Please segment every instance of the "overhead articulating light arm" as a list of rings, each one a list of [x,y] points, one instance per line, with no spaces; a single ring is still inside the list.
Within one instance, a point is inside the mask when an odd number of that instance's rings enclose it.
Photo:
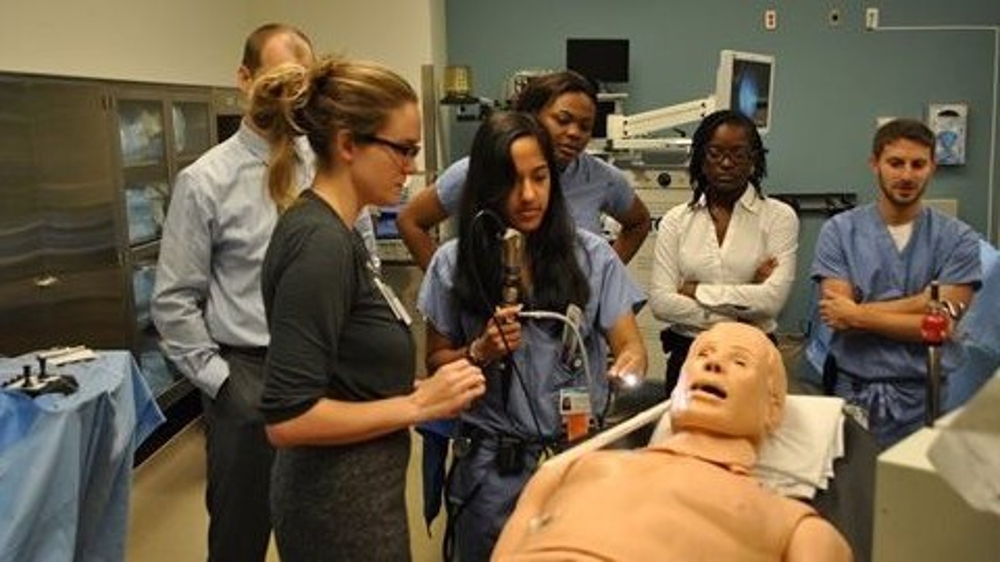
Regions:
[[[714,94],[703,98],[632,115],[608,114],[607,127],[610,148],[622,150],[644,149],[668,146],[679,139],[657,138],[642,138],[656,132],[699,121],[716,109],[716,99]]]

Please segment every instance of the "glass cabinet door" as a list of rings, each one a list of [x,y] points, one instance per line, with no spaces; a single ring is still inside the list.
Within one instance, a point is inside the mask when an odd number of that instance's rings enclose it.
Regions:
[[[177,157],[178,168],[182,168],[195,160],[211,146],[210,106],[208,102],[182,101],[173,101],[172,109],[173,150]]]
[[[166,133],[163,104],[162,100],[118,99],[117,112],[125,196],[126,216],[128,227],[128,241],[132,246],[158,240],[160,236],[168,198],[170,177],[165,146]]]
[[[166,168],[166,155],[164,149],[165,130],[164,126],[163,103],[159,100],[143,100],[119,99],[118,104],[119,133],[124,168],[133,168],[151,166],[158,166]]]

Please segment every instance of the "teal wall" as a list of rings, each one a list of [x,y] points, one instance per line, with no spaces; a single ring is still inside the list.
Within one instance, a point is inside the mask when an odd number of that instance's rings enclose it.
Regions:
[[[471,65],[476,95],[500,99],[508,76],[523,68],[563,68],[566,37],[630,38],[631,82],[616,89],[630,93],[625,112],[634,113],[702,97],[713,90],[720,49],[724,48],[772,54],[776,57],[773,125],[764,141],[770,150],[766,192],[855,192],[863,202],[872,200],[875,190],[866,163],[876,116],[925,117],[928,102],[963,102],[969,104],[967,165],[940,169],[928,195],[933,198],[959,198],[960,217],[994,242],[997,224],[987,233],[990,216],[997,216],[1000,202],[989,203],[991,125],[995,126],[994,62],[997,55],[996,31],[864,31],[865,6],[880,8],[880,26],[1000,26],[1000,2],[977,0],[899,0],[878,2],[794,0],[751,1],[731,0],[446,0],[448,63]],[[799,256],[799,280],[781,320],[782,332],[803,330],[811,287],[805,279],[822,217],[804,216]],[[476,124],[451,121],[451,158],[466,154]],[[777,9],[778,30],[764,31],[761,18],[765,9]],[[827,17],[832,7],[841,10],[840,25],[831,26]]]

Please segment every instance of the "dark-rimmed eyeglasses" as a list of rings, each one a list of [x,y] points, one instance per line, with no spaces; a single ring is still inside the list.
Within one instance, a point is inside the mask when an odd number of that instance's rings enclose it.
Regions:
[[[754,155],[754,150],[746,146],[741,146],[729,148],[725,148],[714,145],[707,145],[705,154],[707,159],[714,163],[720,163],[727,158],[734,164],[745,164],[749,162]]]
[[[356,135],[357,140],[361,142],[381,145],[389,148],[405,160],[409,161],[415,159],[421,150],[420,145],[414,144],[404,144],[389,140],[376,135]]]

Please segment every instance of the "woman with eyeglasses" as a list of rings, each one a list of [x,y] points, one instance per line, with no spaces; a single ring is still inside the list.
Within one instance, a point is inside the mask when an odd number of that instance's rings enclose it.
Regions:
[[[391,205],[398,202],[407,174],[413,171],[421,131],[417,98],[410,85],[396,74],[376,64],[325,58],[312,67],[282,66],[262,76],[254,85],[250,116],[276,147],[269,166],[268,182],[281,184],[292,181],[293,150],[283,150],[296,135],[305,135],[317,159],[315,180],[280,217],[263,262],[262,291],[271,337],[265,367],[265,383],[261,401],[268,439],[277,450],[271,474],[271,516],[282,561],[349,560],[410,560],[410,548],[404,491],[410,450],[410,425],[458,413],[485,391],[482,371],[462,358],[442,365],[431,379],[415,382],[414,347],[407,313],[380,275],[353,224],[365,205]]]
[[[794,280],[799,223],[794,210],[788,205],[763,194],[762,181],[766,174],[766,151],[754,123],[743,114],[730,110],[721,110],[708,115],[694,132],[689,170],[693,192],[692,202],[672,208],[659,222],[650,287],[650,305],[654,317],[668,324],[660,336],[664,352],[668,354],[665,385],[668,397],[676,385],[684,359],[695,336],[716,323],[734,320],[754,324],[772,337],[777,326],[776,318],[786,302]]]

